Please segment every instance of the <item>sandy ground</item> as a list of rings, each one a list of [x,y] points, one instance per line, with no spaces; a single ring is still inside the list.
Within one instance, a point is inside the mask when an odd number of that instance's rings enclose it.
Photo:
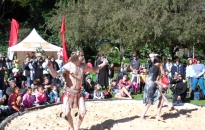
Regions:
[[[112,130],[138,130],[136,129],[145,130],[156,130],[154,129],[163,130],[175,130],[179,129],[190,130],[205,130],[205,108],[201,108],[190,104],[185,104],[182,106],[175,106],[176,110],[169,112],[167,107],[163,107],[162,113],[162,117],[167,121],[165,122],[160,122],[155,119],[156,110],[156,106],[154,104],[148,111],[146,116],[146,120],[143,121],[139,119],[142,109],[144,106],[141,101],[128,100],[126,101],[115,101],[93,102],[86,102],[87,112],[84,121],[81,126],[84,130],[105,130],[103,129]],[[9,122],[5,128],[5,130],[68,130],[68,125],[65,119],[59,117],[59,113],[61,112],[61,105],[57,105],[59,106],[55,106],[36,111],[33,111],[18,117]],[[74,109],[73,114],[75,110]],[[74,120],[75,123],[75,117]]]

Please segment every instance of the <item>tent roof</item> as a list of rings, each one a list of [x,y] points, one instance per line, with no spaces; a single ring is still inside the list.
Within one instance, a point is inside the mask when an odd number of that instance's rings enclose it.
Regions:
[[[22,41],[16,45],[9,48],[10,53],[11,52],[18,51],[36,51],[37,46],[38,47],[42,47],[44,51],[58,51],[58,52],[62,51],[62,48],[51,44],[46,41],[37,33],[35,29],[33,29],[29,35]]]

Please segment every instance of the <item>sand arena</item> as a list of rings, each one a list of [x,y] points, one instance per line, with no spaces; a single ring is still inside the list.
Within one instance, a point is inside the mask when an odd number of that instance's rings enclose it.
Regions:
[[[138,129],[143,130],[156,130],[154,129],[163,130],[175,130],[179,129],[190,130],[205,130],[205,125],[204,127],[205,122],[204,118],[205,108],[198,107],[194,105],[189,104],[185,104],[182,106],[175,106],[176,110],[172,111],[168,111],[168,107],[163,107],[162,112],[162,116],[165,120],[165,122],[160,122],[155,119],[156,110],[156,106],[154,105],[149,109],[146,115],[146,120],[143,121],[139,119],[142,109],[144,105],[142,101],[128,100],[116,101],[90,101],[86,102],[87,112],[81,127],[84,130],[134,130]],[[67,121],[59,117],[59,113],[63,110],[61,105],[57,105],[39,110],[35,110],[25,114],[17,117],[6,124],[5,130],[68,130],[68,126]],[[73,110],[73,114],[74,112],[77,110]],[[74,118],[74,124],[76,119]]]

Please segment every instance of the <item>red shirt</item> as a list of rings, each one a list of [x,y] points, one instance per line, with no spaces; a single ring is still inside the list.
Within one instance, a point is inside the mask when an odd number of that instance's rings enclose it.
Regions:
[[[8,106],[12,107],[15,106],[19,108],[21,107],[19,105],[18,107],[16,103],[18,95],[17,94],[13,94],[13,92],[9,97],[8,102]]]
[[[131,86],[132,84],[130,80],[126,80],[124,83],[122,78],[121,80],[120,78],[119,85],[120,87]]]

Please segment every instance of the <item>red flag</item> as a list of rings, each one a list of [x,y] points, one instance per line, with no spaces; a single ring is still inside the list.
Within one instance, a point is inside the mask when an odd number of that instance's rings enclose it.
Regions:
[[[18,30],[19,26],[18,22],[14,19],[12,19],[11,26],[10,34],[9,47],[16,45],[16,44],[18,40]]]
[[[66,62],[68,61],[67,49],[65,39],[65,18],[63,15],[62,22],[60,33],[62,37],[62,41],[63,53],[63,61]]]

